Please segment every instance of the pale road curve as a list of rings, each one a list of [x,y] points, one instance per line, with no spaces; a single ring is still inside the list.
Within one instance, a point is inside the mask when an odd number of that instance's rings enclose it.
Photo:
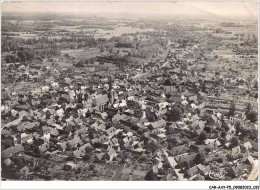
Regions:
[[[255,159],[254,164],[252,168],[251,172],[248,177],[248,180],[253,181],[257,180],[258,176],[258,160],[256,160]]]

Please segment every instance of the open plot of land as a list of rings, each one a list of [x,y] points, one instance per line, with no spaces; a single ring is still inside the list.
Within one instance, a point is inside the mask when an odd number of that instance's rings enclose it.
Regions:
[[[87,49],[83,49],[67,50],[61,50],[61,55],[65,55],[68,54],[69,56],[76,57],[74,58],[79,60],[81,59],[85,59],[98,56],[100,53],[100,52],[99,48],[89,48]]]

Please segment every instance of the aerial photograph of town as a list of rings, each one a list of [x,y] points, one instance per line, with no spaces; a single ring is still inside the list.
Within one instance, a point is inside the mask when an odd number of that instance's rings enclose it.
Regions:
[[[258,6],[256,2],[228,2],[219,12],[218,3],[178,2],[52,2],[2,2],[1,31],[1,181],[155,181],[258,181]]]

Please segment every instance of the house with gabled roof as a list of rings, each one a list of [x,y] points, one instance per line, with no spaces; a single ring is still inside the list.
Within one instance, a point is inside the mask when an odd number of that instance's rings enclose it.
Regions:
[[[83,145],[79,147],[74,151],[73,150],[73,155],[76,157],[81,157],[87,152],[85,150],[87,146],[87,144]]]
[[[78,137],[75,137],[75,138],[68,141],[67,144],[68,148],[71,149],[74,147],[78,146],[79,145],[83,145],[83,144],[82,140]]]
[[[33,135],[31,134],[22,133],[21,135],[20,133],[21,144],[25,143],[32,144],[33,140]]]
[[[109,150],[108,153],[108,154],[110,157],[109,161],[112,161],[114,158],[115,157],[117,156],[116,150],[113,148]]]
[[[59,134],[59,132],[57,128],[53,129],[50,131],[51,136],[57,137]]]
[[[87,134],[88,132],[88,128],[87,128],[83,126],[83,128],[81,128],[76,131],[75,130],[75,134],[82,135],[83,134]]]
[[[175,168],[176,165],[178,165],[174,158],[175,157],[167,157],[167,159],[169,163],[172,168]]]
[[[242,175],[244,170],[244,169],[248,169],[248,166],[244,164],[239,164],[241,165],[234,166],[230,168],[229,167],[228,173],[229,171],[229,175],[231,175],[234,179],[234,177],[238,177]]]
[[[95,123],[94,123],[90,126],[97,131],[105,131],[106,130],[106,126],[102,123],[103,124],[98,124],[97,122]]]
[[[146,150],[142,148],[135,148],[137,149],[132,149],[132,152],[136,154],[140,154],[138,155],[144,154],[142,153]]]
[[[156,111],[156,116],[158,117],[162,117],[165,118],[163,116],[167,113],[168,109],[164,108],[166,109],[162,109],[157,112]]]
[[[242,145],[248,150],[250,150],[252,148],[252,144],[251,143],[247,141],[248,142],[246,142]]]
[[[212,145],[215,147],[217,147],[221,145],[221,144],[218,140],[217,138],[213,139],[208,139],[204,140],[204,143],[207,145],[211,144]]]
[[[98,131],[105,131],[106,130],[106,126],[103,124],[101,124],[95,127],[97,128],[94,128]]]
[[[118,122],[123,119],[129,117],[127,115],[123,114],[117,114],[113,116],[112,121],[113,122]]]
[[[245,160],[245,162],[249,163],[250,165],[254,165],[255,159],[250,155],[249,154]]]
[[[199,173],[199,170],[197,166],[193,166],[195,167],[192,167],[187,170],[186,169],[186,174],[190,177],[191,177]]]
[[[113,137],[116,131],[116,128],[115,127],[111,127],[105,131],[107,132],[107,133],[109,137]]]
[[[61,108],[56,111],[56,112],[58,116],[62,117],[64,114],[64,110]]]
[[[109,139],[107,136],[103,135],[101,135],[98,139],[98,143],[104,143],[110,140]]]
[[[198,121],[200,119],[198,115],[196,114],[192,116],[191,119],[192,122]]]
[[[59,148],[62,152],[65,152],[67,147],[67,142],[63,142],[61,143],[57,143]]]
[[[97,112],[96,114],[102,119],[104,120],[107,119],[108,115],[106,112]]]
[[[1,155],[2,159],[5,159],[10,157],[23,151],[24,151],[24,149],[22,145],[20,144],[15,145],[17,146],[11,147],[1,152]]]
[[[194,163],[192,162],[196,159],[197,153],[193,153],[191,154],[185,154],[179,155],[174,157],[178,164],[179,165],[180,165],[185,162],[192,163]]]
[[[30,170],[29,170],[28,166],[24,166],[24,167],[20,169],[20,173],[25,176],[29,174]]]
[[[7,136],[11,136],[11,132],[8,130],[3,129],[1,132],[1,135],[3,135],[7,137]]]
[[[44,126],[41,128],[44,134],[46,134],[50,132],[51,130],[51,128],[46,126]]]
[[[235,154],[241,153],[241,151],[240,146],[237,146],[233,148],[232,149],[231,151],[232,155],[237,155]]]
[[[77,168],[78,165],[71,162],[67,162],[64,166],[64,169],[68,171],[68,170],[72,170]]]
[[[74,119],[75,124],[79,126],[83,125],[83,122],[81,118],[78,117]]]
[[[216,116],[215,115],[211,115],[211,116],[207,118],[207,122],[208,121],[210,125],[213,125],[217,123],[217,121],[218,121]]]
[[[97,106],[100,110],[101,112],[104,111],[106,105],[108,104],[109,100],[107,95],[104,95],[100,94],[96,96],[93,100],[93,101],[94,106]]]
[[[92,145],[97,144],[95,143],[99,143],[99,140],[96,138],[95,138],[91,140]]]
[[[4,125],[3,128],[8,128],[14,126],[16,126],[20,124],[23,118],[23,117],[16,119]]]
[[[188,99],[190,101],[194,101],[192,102],[196,103],[198,98],[197,95],[192,95],[194,96],[189,96]]]
[[[170,153],[174,156],[181,155],[179,154],[187,153],[189,149],[188,144],[184,144],[179,146],[173,147],[170,151]]]
[[[153,128],[154,129],[166,126],[166,121],[163,119],[160,120],[152,123],[151,124],[151,125]]]
[[[257,152],[258,150],[258,143],[246,137],[244,139],[246,143],[246,141],[250,142],[252,146],[252,150]]]
[[[49,148],[49,144],[50,143],[46,142],[45,143],[39,146],[38,148],[40,153],[42,154],[46,152]]]
[[[13,164],[13,163],[10,158],[7,158],[3,160],[3,164],[8,167],[9,166]]]
[[[20,132],[24,132],[26,129],[26,123],[22,123],[21,125],[17,126],[17,130]]]
[[[205,176],[207,176],[209,173],[211,168],[209,167],[211,166],[207,166],[200,164],[196,166],[198,167],[196,168],[198,168],[200,173]]]

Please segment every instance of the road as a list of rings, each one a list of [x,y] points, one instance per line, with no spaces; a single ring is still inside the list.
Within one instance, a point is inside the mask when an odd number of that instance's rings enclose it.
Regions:
[[[256,160],[255,159],[254,164],[252,168],[251,172],[248,177],[248,180],[253,181],[257,180],[258,176],[258,160]]]
[[[170,63],[167,61],[161,65],[160,68],[164,67]]]

